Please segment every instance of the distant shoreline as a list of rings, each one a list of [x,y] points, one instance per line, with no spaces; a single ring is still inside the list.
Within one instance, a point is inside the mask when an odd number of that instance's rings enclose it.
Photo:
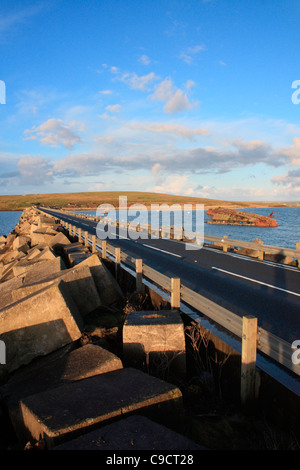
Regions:
[[[259,202],[247,201],[234,201],[174,195],[160,193],[140,192],[131,191],[127,192],[112,191],[106,192],[59,193],[51,194],[40,194],[8,195],[0,196],[0,212],[7,211],[24,211],[26,208],[39,205],[55,209],[73,211],[94,211],[102,204],[111,204],[117,210],[119,209],[120,197],[126,198],[127,207],[132,207],[133,204],[139,205],[140,204],[150,210],[153,204],[161,205],[166,203],[170,206],[174,204],[179,204],[182,206],[185,204],[191,204],[195,207],[196,203],[204,205],[204,211],[210,208],[225,207],[231,209],[264,208],[289,207],[300,207],[300,201],[263,201]]]

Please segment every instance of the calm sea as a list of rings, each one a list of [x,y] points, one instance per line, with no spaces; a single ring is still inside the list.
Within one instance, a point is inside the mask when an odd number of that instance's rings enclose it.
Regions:
[[[15,227],[18,224],[22,211],[0,211],[0,236],[3,235],[8,235]]]
[[[247,209],[244,211],[269,216],[272,211],[275,219],[278,223],[278,227],[269,228],[265,227],[225,226],[204,223],[204,234],[221,237],[225,235],[232,239],[247,241],[252,241],[258,238],[268,245],[290,248],[296,248],[296,243],[300,241],[300,207],[275,207],[273,208],[259,208]],[[140,214],[138,213],[133,217],[128,217],[128,221],[138,216],[141,223],[150,223],[150,212],[143,214],[143,210]],[[193,225],[193,231],[195,229],[196,214],[194,210],[192,215]],[[170,214],[170,225],[174,225],[174,216],[172,212]],[[83,213],[95,215],[97,211],[82,211]],[[204,222],[209,220],[205,211],[204,218]],[[160,212],[160,225],[166,225],[161,223],[162,219],[162,212]],[[108,213],[108,218],[114,218],[114,214]],[[157,226],[156,221],[154,221],[153,226]],[[116,210],[116,215],[118,219],[118,213]]]
[[[248,209],[246,211],[268,216],[273,210],[275,219],[278,223],[278,227],[272,228],[247,227],[243,226],[224,226],[209,224],[204,224],[204,234],[222,237],[227,234],[228,238],[246,241],[252,241],[257,238],[261,240],[266,244],[282,247],[295,248],[297,242],[300,242],[300,207],[277,207],[273,208],[260,208]],[[6,235],[11,232],[19,221],[20,216],[22,212],[0,212],[0,235]],[[97,211],[81,211],[88,214],[94,215]],[[173,225],[173,214],[171,211],[171,225]],[[194,223],[196,219],[195,213],[192,213]],[[204,221],[209,220],[205,212]],[[141,220],[143,224],[147,220]],[[135,217],[128,217],[129,220]]]

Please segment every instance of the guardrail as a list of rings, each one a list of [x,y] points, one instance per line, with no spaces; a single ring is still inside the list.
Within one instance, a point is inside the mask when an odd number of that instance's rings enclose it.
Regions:
[[[93,253],[100,250],[102,259],[107,259],[108,254],[116,265],[116,272],[121,267],[121,263],[135,271],[137,292],[143,292],[143,282],[147,280],[169,294],[170,298],[171,308],[180,309],[181,302],[218,324],[241,341],[241,399],[244,404],[253,398],[255,392],[256,354],[258,350],[299,377],[300,373],[300,365],[292,361],[292,348],[291,344],[258,326],[256,317],[248,316],[241,317],[226,309],[185,286],[178,278],[171,278],[143,263],[143,260],[134,258],[117,248],[107,243],[107,240],[100,240],[94,234],[90,239],[88,231],[82,231],[82,229],[63,220],[59,220],[61,224],[68,230],[71,236],[75,236],[87,246],[91,244]]]
[[[290,257],[296,260],[300,270],[300,242],[296,244],[295,249],[270,245],[266,245],[262,242],[260,243],[241,241],[243,240],[230,239],[225,235],[222,237],[212,236],[205,234],[184,232],[182,228],[178,228],[174,227],[171,231],[171,236],[173,239],[193,242],[197,243],[206,242],[214,243],[222,247],[223,252],[227,252],[229,248],[242,248],[256,252],[258,260],[264,260],[265,254],[271,254],[280,255],[286,257]],[[124,221],[117,221],[104,217],[90,216],[86,214],[81,214],[73,212],[67,212],[68,214],[85,219],[97,222],[101,221],[112,225],[116,225],[122,228],[127,228],[129,223],[126,224]],[[170,227],[150,228],[150,225],[146,224],[139,224],[137,228],[141,231],[147,232],[149,236],[162,237],[166,233],[170,233]],[[62,213],[66,213],[65,211],[61,211]]]

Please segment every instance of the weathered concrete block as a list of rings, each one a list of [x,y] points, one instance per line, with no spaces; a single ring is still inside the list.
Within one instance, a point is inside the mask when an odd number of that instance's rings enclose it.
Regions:
[[[17,259],[21,259],[25,254],[17,249],[12,249],[14,250],[9,250],[9,251],[5,253],[1,260],[3,263],[5,265]]]
[[[14,265],[13,270],[15,276],[23,275],[24,274],[34,268],[39,267],[44,264],[45,265],[52,263],[51,262],[51,261],[46,259],[42,259],[36,260],[38,259],[34,259],[32,260],[21,260],[16,264]]]
[[[19,228],[19,233],[21,234],[25,234],[25,235],[30,233],[31,225],[28,221],[24,221],[24,223],[23,221]]]
[[[23,300],[9,305],[0,310],[0,339],[5,343],[7,356],[6,365],[0,366],[6,371],[11,372],[17,369],[24,364],[28,364],[33,358],[47,354],[81,337],[82,319],[74,302],[69,293],[68,289],[62,281],[27,297]]]
[[[22,422],[19,409],[19,402],[26,397],[49,390],[61,385],[123,368],[121,360],[112,353],[96,345],[90,344],[77,348],[72,343],[46,356],[37,358],[29,364],[16,371],[11,377],[6,384],[0,388],[0,394],[8,412],[15,431],[21,444],[26,443],[26,439],[22,430]]]
[[[123,327],[123,359],[125,364],[131,366],[151,371],[151,373],[160,377],[169,379],[173,377],[179,380],[185,376],[186,370],[186,356],[184,326],[179,312],[172,310],[163,310],[159,311],[144,311],[132,312],[128,314]]]
[[[73,252],[68,254],[68,260],[70,264],[70,266],[74,266],[79,264],[81,262],[89,257],[89,252],[88,252],[85,250],[79,251]]]
[[[0,269],[1,273],[0,275],[1,277],[0,279],[1,283],[9,280],[14,278],[15,276],[14,272],[13,271],[13,267],[18,264],[21,258],[25,256],[25,254],[23,253],[19,253],[22,255],[13,261],[3,266],[4,267]]]
[[[182,395],[180,390],[173,385],[134,369],[128,368],[99,375],[65,385],[21,399],[20,408],[25,428],[29,434],[29,438],[38,439],[45,438],[49,448],[73,436],[76,431],[85,431],[94,425],[106,422],[114,418],[138,411],[139,413],[144,415],[150,412],[154,417],[157,413],[161,421],[171,416],[177,418],[182,409]]]
[[[52,238],[52,239],[49,243],[49,245],[54,251],[58,249],[60,247],[66,245],[71,244],[70,240],[61,232],[60,232]]]
[[[14,301],[20,300],[46,287],[59,280],[63,280],[66,284],[72,297],[78,308],[81,315],[84,316],[98,308],[102,303],[89,267],[80,265],[77,267],[63,270],[46,277],[46,278],[30,283],[24,282],[20,287],[13,291],[11,295]]]
[[[48,233],[45,231],[40,230],[36,230],[30,235],[31,239],[31,245],[32,247],[36,245],[38,245],[42,243],[46,243],[48,246],[49,244],[53,238],[58,232],[54,231],[52,231],[49,233]]]
[[[38,263],[33,263],[31,269],[26,271],[22,276],[24,277],[24,284],[27,284],[43,280],[44,279],[52,274],[57,273],[66,269],[65,263],[63,261],[60,257],[58,257],[52,260],[43,260]]]
[[[23,236],[20,236],[16,237],[12,244],[13,249],[19,249],[25,245],[28,245],[28,249],[29,248],[29,244],[31,239],[29,238],[31,237]]]
[[[17,289],[22,286],[22,279],[21,277],[19,278],[12,278],[12,279],[0,284],[0,309],[13,302],[14,301],[12,295],[13,292]]]
[[[38,219],[38,227],[44,227],[49,226],[58,225],[56,221],[57,220],[55,217],[51,216],[39,216]]]
[[[118,450],[127,450],[132,452],[140,450],[158,450],[177,451],[206,450],[188,438],[144,416],[138,415],[133,415],[104,426],[63,444],[55,446],[52,450],[101,450],[105,451]],[[184,461],[184,455],[177,455],[177,464]],[[175,458],[169,457],[169,462],[176,463]],[[159,459],[157,456],[156,462],[159,463]],[[114,455],[110,455],[112,460]]]
[[[111,306],[120,302],[124,297],[123,293],[118,283],[106,267],[99,258],[97,254],[93,254],[86,259],[81,261],[81,265],[85,265],[90,267],[97,288],[103,305]]]

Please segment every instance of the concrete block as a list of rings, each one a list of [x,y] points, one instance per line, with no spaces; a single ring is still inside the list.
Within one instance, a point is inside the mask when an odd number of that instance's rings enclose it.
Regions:
[[[128,314],[123,327],[123,357],[124,363],[128,366],[137,367],[145,370],[149,370],[151,374],[170,380],[181,380],[185,377],[186,371],[186,356],[184,326],[179,312],[172,310],[163,310],[159,311],[144,311],[132,312]]]
[[[50,247],[47,247],[42,250],[40,250],[40,252],[34,259],[35,261],[40,260],[53,260],[57,258],[57,257]]]
[[[49,216],[39,216],[38,219],[38,225],[39,229],[41,227],[53,226],[58,225],[56,221],[57,220],[55,217]]]
[[[130,451],[132,452],[140,450],[158,450],[177,451],[206,450],[188,438],[144,416],[138,415],[133,415],[104,426],[65,443],[54,447],[53,450],[98,450],[109,451],[113,450]],[[183,456],[177,455],[177,463],[183,462]],[[169,462],[175,463],[175,458],[169,457]],[[159,463],[158,456],[155,461]]]
[[[32,395],[21,400],[20,405],[24,427],[27,431],[29,439],[39,440],[44,437],[49,448],[61,443],[65,440],[76,436],[76,431],[81,433],[91,430],[91,426],[103,424],[112,419],[129,413],[138,412],[143,415],[149,413],[153,416],[158,416],[161,422],[170,417],[177,419],[182,410],[182,393],[176,386],[160,380],[135,369],[127,368],[95,376],[58,387],[38,394]]]
[[[84,316],[98,308],[102,303],[89,267],[80,265],[77,267],[63,270],[52,274],[41,280],[36,280],[35,282],[29,283],[24,282],[20,287],[13,291],[11,295],[14,301],[20,300],[46,287],[59,280],[63,280],[66,284],[73,299],[76,304],[81,315]]]
[[[0,282],[2,283],[14,278],[15,276],[14,272],[13,271],[13,267],[19,263],[19,260],[26,254],[22,254],[19,258],[7,264],[1,269],[1,272],[0,277],[1,275]]]
[[[56,235],[55,235],[49,243],[49,245],[54,251],[58,249],[60,247],[66,245],[71,244],[70,240],[61,232],[60,232]]]
[[[18,278],[13,278],[5,282],[0,284],[0,309],[13,302],[14,302],[14,300],[12,296],[13,292],[22,286],[22,278],[20,277]]]
[[[25,234],[25,235],[30,233],[31,225],[28,221],[24,221],[26,222],[22,222],[21,227],[20,225],[19,232],[21,236],[21,234]]]
[[[67,254],[71,252],[76,251],[84,246],[82,243],[78,242],[72,242],[74,243],[69,243],[62,247],[64,253]]]
[[[38,263],[33,263],[31,269],[26,271],[23,275],[24,279],[24,284],[27,284],[35,282],[40,281],[53,274],[62,271],[66,268],[65,264],[61,258],[58,257],[52,260],[43,260]]]
[[[68,254],[68,260],[70,264],[70,266],[74,266],[77,265],[89,257],[89,252],[85,250],[79,251],[73,252]]]
[[[0,366],[5,371],[11,372],[17,369],[22,365],[27,364],[36,357],[47,354],[55,350],[80,338],[82,325],[82,319],[74,302],[69,293],[68,289],[63,282],[59,282],[32,295],[18,302],[13,303],[0,310],[0,339],[6,344],[6,365]]]
[[[26,397],[52,389],[61,385],[123,368],[121,360],[116,356],[110,352],[96,345],[90,344],[77,348],[72,343],[46,356],[37,358],[29,364],[16,371],[11,377],[6,384],[0,388],[0,394],[20,443],[25,445],[26,439],[22,430],[22,422],[19,410],[19,402]]]
[[[90,267],[97,288],[103,305],[111,306],[119,303],[124,297],[123,293],[119,285],[116,280],[109,271],[99,258],[97,254],[93,254],[86,259],[81,261],[81,265],[85,265]]]
[[[17,237],[16,237],[12,244],[13,249],[19,249],[25,245],[28,245],[28,249],[29,248],[29,244],[31,240],[30,237],[24,236],[19,236]]]
[[[51,260],[44,259],[38,260],[34,259],[32,260],[21,260],[16,264],[14,265],[13,270],[15,276],[17,276],[22,275],[34,268],[39,267],[44,264],[46,264],[44,265],[50,264]]]
[[[14,250],[10,250],[7,252],[5,254],[2,258],[2,261],[4,265],[5,265],[17,259],[21,259],[25,254],[21,252],[17,249],[12,249]]]
[[[31,245],[32,247],[41,243],[46,243],[48,246],[49,244],[53,238],[54,235],[58,233],[57,232],[53,233],[45,233],[41,231],[35,231],[30,235],[31,237]]]
[[[41,253],[41,250],[37,247],[39,246],[36,246],[32,248],[33,249],[28,250],[27,255],[27,259],[30,260],[34,259],[35,257]]]

